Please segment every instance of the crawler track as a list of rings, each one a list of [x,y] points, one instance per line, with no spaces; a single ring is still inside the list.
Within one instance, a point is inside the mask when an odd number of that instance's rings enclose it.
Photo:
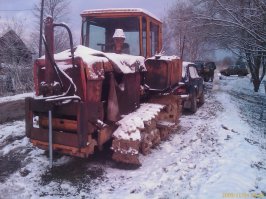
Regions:
[[[145,155],[148,154],[153,147],[159,144],[162,140],[166,140],[173,131],[178,127],[180,114],[181,114],[181,101],[178,97],[170,95],[171,96],[162,96],[158,98],[149,100],[149,103],[141,104],[140,108],[134,112],[126,116],[121,120],[117,123],[120,125],[113,135],[114,139],[113,138],[112,149],[114,152],[112,158],[116,161],[125,163],[129,164],[140,165],[139,156],[140,152]]]

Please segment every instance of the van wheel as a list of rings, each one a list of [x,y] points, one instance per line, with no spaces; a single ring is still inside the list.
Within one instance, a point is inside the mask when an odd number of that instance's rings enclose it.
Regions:
[[[204,81],[207,82],[209,82],[210,78],[208,77],[204,77]]]
[[[199,99],[199,105],[202,106],[205,102],[205,98],[204,93],[203,91]]]
[[[193,92],[191,100],[191,104],[190,111],[191,113],[195,113],[197,110],[197,101],[196,94],[197,93]]]

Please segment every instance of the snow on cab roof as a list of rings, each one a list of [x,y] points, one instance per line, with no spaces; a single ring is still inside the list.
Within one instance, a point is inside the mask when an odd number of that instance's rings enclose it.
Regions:
[[[129,12],[136,13],[138,12],[143,13],[149,16],[162,23],[162,21],[154,15],[148,11],[144,9],[140,8],[108,8],[106,9],[95,9],[85,10],[80,14],[83,15],[91,14],[106,13],[118,13]]]

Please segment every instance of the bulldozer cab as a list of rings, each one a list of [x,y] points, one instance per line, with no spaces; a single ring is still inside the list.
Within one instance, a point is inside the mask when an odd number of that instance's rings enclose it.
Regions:
[[[82,26],[81,41],[82,45],[104,52],[113,52],[114,46],[113,40],[113,36],[115,29],[123,29],[126,39],[123,47],[124,48],[124,53],[134,55],[139,55],[145,57],[150,57],[154,55],[161,50],[162,46],[162,22],[158,19],[146,11],[139,9],[102,9],[100,10],[86,10],[81,13],[82,19]]]

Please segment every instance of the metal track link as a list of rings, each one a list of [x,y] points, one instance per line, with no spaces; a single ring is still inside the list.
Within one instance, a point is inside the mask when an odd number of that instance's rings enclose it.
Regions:
[[[114,137],[112,145],[112,149],[114,152],[112,158],[116,161],[134,165],[141,165],[139,158],[139,154],[141,153],[145,155],[149,154],[152,148],[159,144],[163,140],[168,139],[169,135],[177,129],[179,123],[179,119],[181,112],[181,99],[175,96],[163,96],[159,98],[149,100],[152,104],[162,105],[159,111],[150,119],[142,122],[145,124],[141,127],[136,127],[136,132],[124,131],[126,139],[120,138],[114,132]],[[139,134],[139,139],[133,140],[134,134]],[[153,109],[152,105],[150,109]],[[127,136],[132,137],[132,139]]]

